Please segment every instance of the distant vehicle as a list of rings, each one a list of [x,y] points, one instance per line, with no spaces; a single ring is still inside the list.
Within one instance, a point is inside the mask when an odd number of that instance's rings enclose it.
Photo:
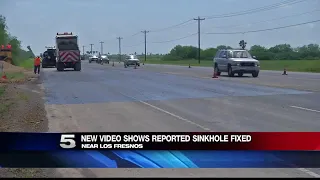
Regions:
[[[126,68],[131,65],[135,65],[140,66],[140,62],[137,56],[135,55],[130,55],[126,56],[126,57],[124,61],[124,67]]]
[[[65,33],[61,34],[57,33],[56,38],[56,55],[57,53],[56,62],[56,67],[58,71],[62,71],[66,68],[72,68],[76,71],[81,71],[81,59],[80,52],[78,44],[78,36],[72,34],[72,32],[70,33]]]
[[[227,72],[229,77],[233,77],[236,72],[240,78],[244,74],[252,74],[253,77],[258,77],[260,69],[260,62],[253,56],[252,58],[251,54],[246,50],[227,49],[229,50],[219,50],[213,60],[213,64],[218,76],[223,72]]]
[[[106,54],[102,54],[99,59],[99,63],[105,63],[109,64],[109,59],[107,55]]]
[[[56,67],[56,49],[51,47],[46,47],[47,49],[42,55],[42,68],[52,67]]]
[[[89,58],[89,63],[93,62],[91,61],[96,61],[96,63],[99,59],[99,56],[95,54],[94,55],[90,55]]]

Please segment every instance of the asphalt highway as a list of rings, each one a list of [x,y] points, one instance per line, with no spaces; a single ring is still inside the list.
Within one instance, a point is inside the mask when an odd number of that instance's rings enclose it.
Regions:
[[[110,64],[100,65],[83,61],[81,72],[69,71],[57,72],[55,68],[42,69],[43,87],[45,94],[47,116],[49,121],[49,131],[54,132],[82,131],[123,132],[167,132],[214,131],[320,131],[320,75],[308,73],[294,73],[288,72],[288,76],[281,76],[282,72],[262,71],[257,79],[247,76],[230,78],[223,75],[216,79],[211,78],[212,74],[212,68],[174,66],[164,65],[142,65],[136,69],[132,67],[124,68],[123,64],[116,62],[114,67]],[[131,176],[136,177],[320,177],[320,170],[314,169],[151,169],[88,169],[84,170],[74,169],[59,169],[59,173],[66,177],[127,177]]]

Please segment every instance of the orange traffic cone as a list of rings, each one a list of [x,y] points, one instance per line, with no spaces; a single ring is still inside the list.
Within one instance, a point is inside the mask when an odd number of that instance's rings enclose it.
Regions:
[[[212,78],[218,78],[215,68],[213,74]]]
[[[282,76],[283,75],[288,75],[286,69],[287,68],[284,68]]]

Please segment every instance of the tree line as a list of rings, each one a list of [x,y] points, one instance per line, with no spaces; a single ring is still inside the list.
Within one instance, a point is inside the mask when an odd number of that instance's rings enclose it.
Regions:
[[[256,56],[260,60],[320,60],[320,48],[318,44],[310,44],[299,47],[293,47],[289,44],[280,44],[269,48],[258,45],[254,45],[248,50],[252,56]],[[162,56],[162,60],[183,60],[198,59],[198,48],[193,46],[186,46],[178,45],[171,49],[171,50],[167,55]],[[200,50],[200,58],[203,60],[212,60],[218,50],[223,49],[231,49],[232,47],[224,45],[218,45],[220,46]],[[242,50],[243,44],[239,43],[241,47],[237,48]]]
[[[8,28],[6,22],[6,18],[0,14],[0,45],[5,45],[10,44],[12,47],[12,49],[13,63],[17,65],[19,62],[20,61],[25,60],[29,58],[34,57],[34,53],[32,51],[30,46],[27,47],[28,50],[27,51],[22,49],[21,45],[21,41],[16,37],[12,35],[8,32]]]

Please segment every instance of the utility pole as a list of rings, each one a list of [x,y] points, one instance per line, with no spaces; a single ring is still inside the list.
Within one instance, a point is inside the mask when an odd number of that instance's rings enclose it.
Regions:
[[[117,37],[117,38],[119,42],[119,64],[121,61],[121,40],[124,38],[120,37]]]
[[[144,38],[145,50],[145,54],[144,52],[145,59],[143,63],[143,66],[146,61],[147,55],[146,56],[147,52],[147,38],[146,34],[150,32],[145,30],[140,32],[144,33]]]
[[[92,48],[94,44],[90,44],[91,48],[90,54],[92,54],[93,50],[92,52],[93,48]]]
[[[100,52],[102,56],[103,53],[103,43],[105,42],[101,41],[100,43],[101,45],[101,49]]]
[[[200,65],[200,53],[201,49],[200,44],[200,25],[201,21],[205,20],[205,18],[203,18],[197,17],[199,18],[194,18],[194,20],[198,21],[198,62]]]

